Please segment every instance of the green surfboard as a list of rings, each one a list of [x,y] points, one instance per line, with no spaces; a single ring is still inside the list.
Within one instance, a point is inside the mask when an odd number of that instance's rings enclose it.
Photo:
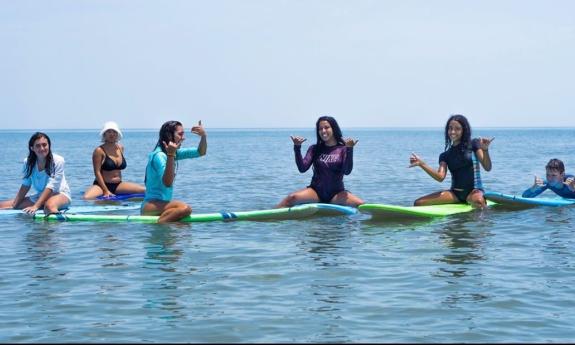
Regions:
[[[358,207],[361,212],[371,214],[373,218],[384,219],[410,218],[413,219],[426,219],[449,216],[450,215],[473,211],[473,207],[471,205],[464,203],[458,204],[448,204],[424,206],[404,206],[385,204],[363,204]],[[487,200],[487,207],[495,204],[494,202]]]
[[[342,215],[349,215],[357,212],[353,208],[335,205],[321,204],[303,204],[287,208],[232,212],[223,212],[213,213],[193,214],[179,221],[182,222],[244,221],[267,221],[297,219],[308,217],[315,215],[321,216]],[[65,213],[61,214],[52,214],[47,217],[39,215],[33,217],[39,220],[81,222],[79,221],[102,222],[127,222],[150,223],[157,223],[159,216],[127,215],[110,215],[74,214]]]

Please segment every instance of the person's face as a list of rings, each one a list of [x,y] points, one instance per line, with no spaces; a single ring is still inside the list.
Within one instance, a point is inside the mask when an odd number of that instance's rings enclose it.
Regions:
[[[549,185],[560,187],[562,184],[564,180],[564,172],[559,172],[558,170],[554,169],[546,169],[546,180]]]
[[[455,120],[451,120],[448,125],[448,135],[451,141],[456,144],[460,142],[462,137],[463,132],[463,128],[461,124],[457,121]]]
[[[32,151],[36,154],[37,158],[42,160],[46,158],[50,151],[50,147],[48,141],[45,137],[41,137],[34,141],[34,143],[32,147],[31,146]]]
[[[177,126],[174,132],[174,142],[180,146],[181,144],[185,139],[185,132],[183,126]]]
[[[324,120],[325,121],[320,121],[318,131],[318,133],[321,139],[325,142],[326,142],[333,138],[333,130],[329,122]]]
[[[104,132],[104,140],[107,142],[116,142],[118,139],[118,134],[115,130],[111,129],[109,129]]]

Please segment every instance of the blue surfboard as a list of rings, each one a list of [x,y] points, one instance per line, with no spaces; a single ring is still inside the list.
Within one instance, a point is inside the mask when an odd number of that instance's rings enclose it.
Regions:
[[[507,194],[496,192],[485,192],[484,195],[487,200],[490,200],[504,206],[524,207],[545,206],[557,207],[573,205],[575,204],[575,199],[569,199],[558,197],[553,198],[545,197],[540,197],[528,198],[522,197],[518,195]]]
[[[358,209],[353,207],[334,204],[320,203],[310,203],[310,205],[318,209],[316,215],[321,216],[345,215],[352,215],[358,213]]]
[[[130,194],[117,194],[111,197],[108,197],[100,196],[96,198],[97,200],[108,201],[121,201],[131,199],[143,199],[145,195],[144,193],[132,193]]]
[[[105,212],[112,211],[118,211],[139,209],[141,204],[135,204],[133,205],[92,205],[76,206],[72,206],[60,210],[61,212],[72,213],[80,213],[78,214],[87,213]],[[0,211],[0,216],[12,215],[19,214],[24,214],[23,210],[17,209],[4,209]],[[36,214],[40,216],[44,214],[42,210],[38,210]]]

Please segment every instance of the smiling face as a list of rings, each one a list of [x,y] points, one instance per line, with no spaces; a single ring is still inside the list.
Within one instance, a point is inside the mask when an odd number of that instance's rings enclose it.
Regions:
[[[178,146],[179,147],[185,139],[185,131],[183,127],[184,126],[176,126],[174,133],[174,144],[175,142]]]
[[[448,135],[453,145],[456,145],[460,143],[463,133],[463,127],[459,122],[455,120],[451,120],[448,125]]]
[[[50,151],[50,146],[48,140],[44,137],[39,137],[41,138],[36,139],[33,144],[30,148],[36,155],[38,160],[42,160],[41,161],[45,160]]]
[[[319,123],[318,130],[318,134],[323,141],[323,142],[327,143],[333,139],[334,138],[333,134],[333,130],[329,122],[327,121],[320,121]]]

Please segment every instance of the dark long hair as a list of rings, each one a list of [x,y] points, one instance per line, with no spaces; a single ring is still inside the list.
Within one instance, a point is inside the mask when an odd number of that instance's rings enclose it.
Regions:
[[[317,139],[313,157],[314,161],[319,155],[319,153],[322,148],[325,147],[325,142],[321,138],[319,131],[319,126],[321,121],[327,121],[330,125],[332,129],[334,137],[338,145],[345,145],[345,143],[342,136],[342,132],[337,122],[333,117],[329,116],[320,116],[316,122],[316,137]]]
[[[160,147],[162,151],[163,152],[167,154],[167,152],[163,144],[163,142],[169,143],[170,141],[174,142],[174,133],[177,127],[179,126],[183,126],[181,122],[177,121],[166,121],[162,126],[159,132],[159,137],[157,142],[156,147]]]
[[[462,133],[460,146],[462,151],[467,151],[465,150],[471,149],[471,131],[472,133],[471,127],[466,117],[460,114],[454,114],[448,119],[445,128],[445,152],[454,145],[453,144],[449,136],[449,123],[453,120],[457,121],[462,127],[463,132]]]
[[[48,154],[46,157],[45,167],[45,171],[48,176],[52,176],[53,168],[53,155],[51,149],[51,141],[47,134],[40,132],[36,132],[30,137],[28,146],[29,152],[26,163],[26,169],[25,178],[30,177],[33,171],[34,166],[37,162],[37,157],[35,153],[32,148],[33,148],[35,141],[41,138],[45,138],[48,142],[49,150]]]

